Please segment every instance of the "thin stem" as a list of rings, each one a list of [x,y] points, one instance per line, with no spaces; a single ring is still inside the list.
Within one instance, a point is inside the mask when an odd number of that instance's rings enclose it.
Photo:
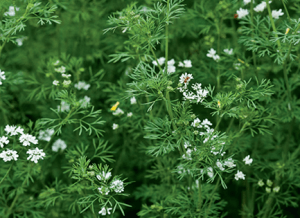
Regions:
[[[209,200],[210,202],[208,208],[205,210],[209,212],[209,210],[212,204],[213,200],[213,196],[216,191],[217,191],[220,181],[220,177],[218,177],[218,179],[217,184],[216,184],[214,189],[212,193],[211,192],[211,196]],[[206,213],[205,216],[205,218],[207,218],[209,213]]]
[[[9,173],[14,163],[13,161],[10,167],[7,171],[4,177],[1,179],[0,184],[1,186],[1,184],[7,176]]]
[[[291,19],[288,11],[286,6],[284,2],[284,0],[281,0],[284,7],[286,13],[289,20],[290,22],[291,20]]]
[[[266,0],[266,2],[268,10],[269,16],[271,23],[276,39],[278,39],[277,29],[276,28],[275,23],[273,19],[269,3],[269,0]],[[276,40],[278,47],[281,53],[281,45],[280,40]]]
[[[253,63],[254,63],[255,71],[254,71],[257,78],[258,79],[257,67],[256,62],[256,55],[254,51],[252,51]],[[252,24],[254,23],[253,14],[253,4],[254,0],[251,0],[250,11],[251,16],[251,20]],[[254,35],[253,31],[254,31],[253,25],[251,25],[252,31],[252,39]]]
[[[165,50],[165,72],[168,72],[168,63],[167,65],[168,59],[168,44],[169,34],[168,30],[169,22],[169,17],[170,7],[169,0],[167,0],[167,15],[166,28],[165,32],[166,42],[164,43],[166,43],[165,47],[166,45]]]
[[[163,71],[159,63],[154,51],[152,47],[150,45],[150,48],[151,52],[154,57],[158,67],[161,72],[163,72]]]

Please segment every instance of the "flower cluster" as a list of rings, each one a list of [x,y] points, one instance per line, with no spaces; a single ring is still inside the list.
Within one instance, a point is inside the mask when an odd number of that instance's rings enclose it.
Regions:
[[[84,89],[84,90],[88,90],[90,88],[90,84],[88,84],[84,81],[79,81],[78,83],[73,86],[79,90]]]
[[[266,1],[262,1],[262,2],[252,9],[257,12],[262,12],[266,9],[267,5]],[[237,12],[237,17],[240,19],[248,15],[249,13],[248,9],[246,9],[240,8]],[[275,19],[279,19],[279,16],[281,16],[285,14],[282,11],[282,9],[277,10],[272,10],[272,17]],[[252,1],[250,0],[244,0],[244,4],[246,5]],[[271,1],[268,2],[271,3]]]
[[[80,106],[83,108],[88,108],[86,107],[90,106],[90,102],[91,98],[87,96],[84,96],[84,98],[79,100]]]
[[[47,129],[45,130],[41,130],[39,131],[39,135],[38,139],[41,140],[50,142],[48,141],[50,141],[53,134],[54,134],[54,130],[52,129]]]
[[[0,70],[0,85],[2,85],[2,80],[5,80],[6,78],[4,74],[5,74],[5,72]]]
[[[15,16],[15,12],[18,11],[19,11],[19,7],[10,6],[8,12],[5,12],[4,15],[7,16]]]
[[[44,156],[45,158],[45,152],[44,154],[43,149],[40,149],[36,148],[34,149],[29,149],[27,152],[28,155],[29,153],[29,158],[28,156],[27,160],[30,160],[36,163],[37,163],[39,159],[43,159]]]
[[[192,87],[193,91],[188,90],[188,85],[190,80],[194,78],[193,77],[192,74],[188,74],[186,73],[181,75],[179,81],[179,85],[178,90],[183,93],[183,96],[185,101],[188,100],[192,103],[198,103],[203,101],[206,96],[207,96],[208,92],[207,90],[202,88],[201,85],[201,83],[196,83],[192,85]]]
[[[11,137],[20,135],[19,137],[19,141],[21,145],[26,147],[31,145],[32,144],[38,144],[38,141],[35,136],[33,136],[27,133],[25,134],[23,129],[20,127],[6,125],[5,130],[7,136],[4,136],[0,137],[0,147],[3,148],[3,147],[8,145],[10,141],[8,138]],[[43,159],[44,156],[45,158],[45,154],[42,149],[34,148],[36,149],[30,149],[25,153],[29,154],[27,160],[30,160],[36,163],[37,163],[39,159]],[[6,150],[2,151],[0,154],[0,158],[2,158],[4,162],[5,162],[13,160],[17,161],[17,160],[19,156],[17,152],[17,151],[6,148]]]
[[[52,147],[52,151],[57,152],[58,152],[59,149],[63,150],[62,151],[66,149],[67,147],[66,143],[64,143],[66,142],[60,139],[58,139],[53,143]]]
[[[266,182],[267,186],[265,189],[267,193],[271,193],[271,188],[273,184],[273,183],[272,181],[268,179]],[[274,193],[278,193],[280,190],[280,186],[275,186],[274,188],[273,186],[273,191]],[[258,182],[258,186],[262,187],[262,186],[266,185],[265,184],[261,178]]]
[[[115,116],[121,116],[125,113],[122,109],[118,107],[120,103],[118,101],[115,105],[114,104],[110,110],[114,112],[112,114]],[[134,96],[130,98],[130,104],[132,105],[137,104],[137,100]],[[119,125],[115,123],[113,123],[112,128],[114,130],[118,129],[119,127]],[[128,119],[129,118],[133,116],[133,113],[132,112],[128,112],[127,115]]]
[[[109,215],[110,214],[110,210],[112,210],[112,208],[107,208],[103,207],[99,212],[99,214],[103,215],[104,216],[108,214]]]
[[[66,112],[70,110],[70,105],[66,102],[65,101],[61,101],[61,103],[62,104],[58,105],[58,110],[61,112]]]
[[[97,181],[98,179],[101,183],[101,186],[97,188],[98,190],[101,195],[107,195],[111,192],[120,193],[124,191],[124,183],[120,179],[114,178],[110,181],[109,181],[112,176],[111,172],[108,172],[102,171],[100,174],[96,175]],[[102,209],[103,211],[103,208]]]
[[[68,88],[71,83],[71,80],[69,80],[69,77],[71,77],[71,74],[66,74],[66,68],[65,66],[62,66],[54,68],[54,71],[61,74],[62,78],[64,78],[63,82],[62,83],[63,87]],[[54,80],[53,83],[53,85],[57,86],[59,85],[59,81],[58,80]],[[56,66],[60,64],[60,61],[58,60],[52,65]]]
[[[180,67],[191,68],[192,67],[192,63],[191,60],[184,60],[183,62],[179,62],[178,66]]]
[[[208,57],[212,58],[216,61],[218,61],[220,58],[220,56],[216,54],[216,51],[212,48],[208,51],[207,56]]]

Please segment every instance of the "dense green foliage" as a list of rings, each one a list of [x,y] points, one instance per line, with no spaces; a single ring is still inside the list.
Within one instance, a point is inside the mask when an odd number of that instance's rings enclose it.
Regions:
[[[300,139],[298,134],[300,119],[300,47],[300,0],[256,1],[248,0],[70,0],[0,0],[0,217],[48,218],[81,217],[114,217],[201,218],[240,217],[244,218],[299,217],[300,163]]]

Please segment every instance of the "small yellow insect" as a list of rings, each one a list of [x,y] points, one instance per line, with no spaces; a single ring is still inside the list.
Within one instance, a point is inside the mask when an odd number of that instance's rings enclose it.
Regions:
[[[218,106],[220,109],[221,105],[221,104],[219,100],[218,101]]]
[[[115,111],[117,108],[119,104],[119,102],[116,102],[112,107],[110,110],[113,111]]]
[[[287,28],[285,34],[285,35],[289,33],[288,32],[290,31],[290,28]]]

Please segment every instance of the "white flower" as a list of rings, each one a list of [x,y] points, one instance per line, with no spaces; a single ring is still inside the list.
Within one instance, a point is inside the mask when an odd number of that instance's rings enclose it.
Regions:
[[[244,161],[246,165],[250,165],[253,161],[253,159],[250,159],[250,155],[246,156],[243,160]]]
[[[108,180],[111,176],[111,172],[104,173],[106,172],[102,171],[102,175],[98,175],[96,176],[98,180],[101,180],[99,181],[104,180]]]
[[[191,146],[190,142],[186,141],[185,141],[184,145],[185,149],[186,149]]]
[[[9,142],[8,138],[4,136],[3,135],[0,139],[0,147],[3,148],[4,146],[4,144],[8,144]]]
[[[19,139],[20,141],[23,145],[24,146],[29,146],[31,142],[33,144],[38,144],[38,141],[35,136],[33,136],[29,134],[22,134]]]
[[[181,62],[180,61],[178,66],[180,67],[191,68],[192,66],[192,64],[191,60],[184,60],[183,63]]]
[[[272,186],[273,182],[272,181],[268,179],[267,181],[267,185],[270,186]]]
[[[11,16],[15,16],[15,11],[19,11],[19,7],[14,8],[16,7],[13,6],[10,6],[9,9],[9,11],[4,13],[5,16],[9,16],[7,15]]]
[[[260,187],[264,186],[264,184],[263,180],[260,179],[258,182],[258,184]]]
[[[6,151],[2,151],[0,154],[0,158],[2,158],[4,162],[10,161],[14,159],[16,162],[17,160],[17,159],[19,156],[16,151],[8,149]]]
[[[88,96],[84,96],[84,98],[79,100],[79,103],[82,105],[79,105],[83,108],[87,108],[90,104],[90,98]]]
[[[63,150],[62,151],[66,149],[67,147],[66,143],[64,143],[66,142],[60,139],[58,139],[53,143],[52,147],[52,151],[57,152],[58,152],[59,149]]]
[[[63,86],[67,87],[71,84],[71,80],[64,80],[63,82]]]
[[[5,80],[6,78],[4,74],[5,74],[5,72],[0,70],[0,81],[0,85],[2,85],[2,81],[1,80]]]
[[[62,66],[58,68],[55,68],[55,71],[61,73],[65,73],[66,72],[66,68],[63,66]]]
[[[58,110],[62,112],[69,111],[70,110],[70,106],[67,102],[63,101],[61,101],[61,105],[58,106]]]
[[[16,128],[17,127],[13,126],[6,125],[5,130],[7,135],[10,134],[10,136],[16,135],[19,133],[16,132]]]
[[[67,79],[72,76],[70,75],[72,74],[64,74],[63,72],[62,77],[63,77]]]
[[[56,66],[61,62],[58,60],[57,59],[55,63],[52,64],[55,66]]]
[[[30,155],[28,156],[27,160],[30,160],[36,163],[37,163],[39,159],[43,159],[44,156],[45,158],[45,152],[44,154],[43,149],[40,149],[37,148],[33,149],[29,149],[26,153]]]
[[[212,167],[208,167],[207,170],[207,175],[211,178],[214,176],[213,169]]]
[[[266,192],[269,193],[271,192],[271,188],[267,187],[266,188]]]
[[[241,179],[245,180],[245,174],[244,174],[240,171],[238,170],[236,174],[235,175],[235,179],[237,180]]]
[[[58,80],[54,80],[53,83],[53,85],[57,86],[59,83],[59,81]]]
[[[238,9],[236,13],[238,14],[238,19],[241,19],[249,14],[249,11],[246,9],[240,8],[239,11]]]
[[[222,164],[218,159],[216,163],[216,164],[222,172],[223,171],[225,170],[225,169]]]
[[[198,118],[194,119],[194,120],[191,125],[191,126],[199,128],[202,128],[201,121],[199,118]]]
[[[267,6],[266,2],[264,1],[262,2],[255,7],[254,10],[257,12],[262,12]],[[271,1],[268,2],[271,3]]]
[[[175,63],[174,59],[171,59],[171,60],[167,62],[168,66],[173,66]]]
[[[212,125],[212,124],[208,119],[204,119],[206,120],[203,120],[202,124],[200,125],[202,125],[206,128],[208,129],[211,127],[208,127]]]
[[[90,86],[90,84],[88,84],[84,81],[79,81],[78,83],[73,86],[79,90],[84,89],[84,90],[88,90]]]
[[[110,186],[110,188],[114,190],[116,193],[120,193],[124,191],[124,188],[123,181],[119,180],[116,180],[112,182]]]
[[[228,158],[224,163],[224,165],[230,168],[232,168],[236,166],[234,163],[234,160],[232,158]]]
[[[172,73],[176,72],[176,67],[172,65],[168,65],[168,72],[167,70],[168,75]]]
[[[113,112],[113,116],[114,114],[115,116],[124,114],[124,111],[122,109],[118,108]]]
[[[273,192],[275,193],[279,192],[280,188],[281,187],[277,186],[273,188]]]
[[[16,41],[18,46],[22,46],[23,44],[23,42],[26,38],[27,40],[27,37],[23,37],[21,38],[17,38]]]
[[[131,105],[132,104],[136,104],[137,102],[135,97],[132,97],[130,100]]]
[[[38,138],[39,140],[50,141],[51,139],[52,134],[53,136],[54,131],[53,129],[48,129],[44,130],[40,130],[39,132],[39,136]]]
[[[246,5],[252,1],[250,0],[244,0],[244,5]]]
[[[232,48],[230,49],[224,49],[224,52],[229,55],[232,55],[233,53],[233,49]]]
[[[114,123],[112,127],[114,131],[115,130],[119,127],[119,125]]]
[[[212,47],[208,52],[207,57],[213,58],[214,55],[215,57],[216,52]]]
[[[99,192],[102,194],[108,195],[108,194],[110,191],[108,187],[106,187],[102,186],[98,188]]]
[[[193,79],[193,78],[192,74],[190,74],[184,73],[186,74],[182,74],[180,77],[179,81],[180,83],[185,85],[186,86],[187,86],[190,80]]]
[[[216,62],[217,61],[220,59],[219,55],[214,55],[213,58]]]
[[[133,113],[132,112],[128,112],[130,113],[127,113],[127,117],[132,117]]]
[[[107,208],[107,209],[104,207],[99,212],[99,214],[103,215],[110,214],[110,210],[112,210],[112,208]],[[106,211],[107,210],[107,211]]]
[[[162,57],[157,60],[158,62],[158,64],[157,64],[156,60],[152,62],[156,67],[159,63],[159,65],[160,65],[164,64],[165,60],[165,59],[166,58]]]
[[[241,63],[234,63],[233,65],[236,70],[240,70]]]
[[[279,19],[279,16],[285,15],[284,14],[282,11],[282,9],[277,10],[279,11],[273,10],[272,11],[272,17],[275,19]]]

